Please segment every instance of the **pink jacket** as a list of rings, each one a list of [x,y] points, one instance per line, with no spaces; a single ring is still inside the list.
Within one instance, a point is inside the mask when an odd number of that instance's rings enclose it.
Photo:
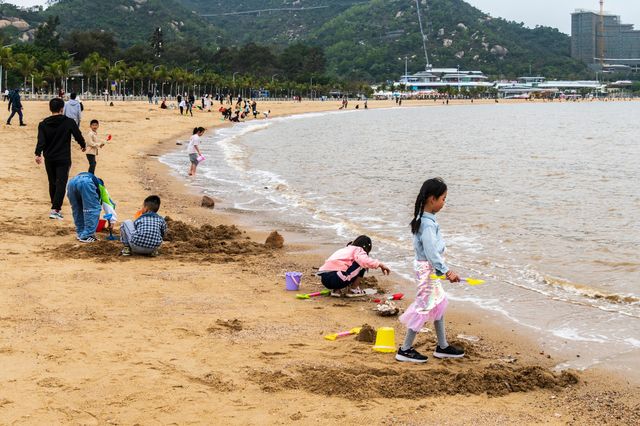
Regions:
[[[337,251],[328,258],[324,264],[319,269],[320,272],[327,271],[337,271],[344,272],[351,266],[354,261],[358,263],[362,268],[369,269],[375,269],[379,267],[380,261],[373,259],[367,255],[366,251],[362,248],[357,246],[348,246]]]

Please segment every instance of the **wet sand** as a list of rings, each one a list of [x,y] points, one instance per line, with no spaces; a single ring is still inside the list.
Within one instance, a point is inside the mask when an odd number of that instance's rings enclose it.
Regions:
[[[83,246],[75,240],[69,205],[65,199],[62,223],[47,218],[49,206],[45,169],[32,162],[37,123],[48,114],[46,103],[25,102],[26,127],[4,126],[0,131],[0,249],[2,276],[0,291],[0,424],[74,424],[194,423],[211,424],[367,423],[376,424],[637,424],[640,420],[639,386],[603,370],[559,373],[551,370],[560,360],[550,358],[526,335],[482,311],[462,311],[452,304],[447,316],[449,340],[464,346],[468,355],[463,360],[431,360],[423,366],[395,363],[393,355],[373,353],[370,344],[349,337],[331,343],[322,336],[365,324],[395,327],[398,344],[404,333],[396,319],[375,316],[370,301],[321,298],[303,301],[284,291],[284,271],[303,271],[305,292],[322,288],[312,270],[323,260],[314,247],[290,243],[287,233],[283,250],[264,247],[266,234],[232,227],[242,219],[200,207],[200,194],[172,176],[156,157],[188,137],[193,126],[223,126],[218,113],[194,112],[194,119],[144,103],[118,103],[112,108],[101,102],[86,102],[82,131],[93,117],[101,121],[100,135],[113,134],[113,141],[100,152],[96,174],[105,180],[121,220],[132,217],[146,195],[154,193],[162,196],[161,214],[171,216],[169,236],[158,258],[118,257],[119,244],[105,241]],[[273,115],[337,109],[337,103],[259,103],[260,110],[271,109]],[[430,331],[419,335],[417,349],[430,354],[435,342]],[[87,169],[86,159],[74,144],[72,175]],[[393,280],[374,272],[379,288],[393,289]],[[393,107],[391,101],[369,102],[370,107]],[[418,104],[407,100],[402,107]]]

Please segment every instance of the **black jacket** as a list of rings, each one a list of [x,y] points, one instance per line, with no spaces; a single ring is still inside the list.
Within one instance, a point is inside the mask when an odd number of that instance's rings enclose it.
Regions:
[[[15,91],[11,91],[8,97],[9,101],[8,108],[8,110],[11,110],[18,111],[22,109],[22,106],[19,92]]]
[[[83,135],[74,120],[62,115],[52,115],[41,122],[38,127],[38,139],[34,154],[39,157],[43,152],[45,158],[50,161],[66,161],[71,162],[71,148],[70,146],[72,134],[76,142],[83,148],[87,147]]]

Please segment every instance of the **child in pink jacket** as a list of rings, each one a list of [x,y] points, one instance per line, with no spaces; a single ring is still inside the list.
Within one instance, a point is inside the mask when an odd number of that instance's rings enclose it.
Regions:
[[[352,297],[362,295],[363,293],[359,285],[367,269],[375,269],[380,268],[384,275],[388,275],[391,271],[383,263],[368,256],[372,248],[372,240],[367,236],[363,235],[358,237],[346,247],[339,250],[330,256],[324,264],[319,269],[319,274],[323,285],[327,288],[332,290],[332,296],[342,296],[341,290],[346,289],[346,297]]]

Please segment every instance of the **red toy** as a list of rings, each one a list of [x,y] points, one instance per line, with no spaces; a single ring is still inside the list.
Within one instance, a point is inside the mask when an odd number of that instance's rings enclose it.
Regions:
[[[403,299],[404,295],[403,293],[397,293],[386,297],[385,301],[386,300],[394,301]],[[375,303],[382,303],[382,299],[373,299],[375,300],[371,300]]]

